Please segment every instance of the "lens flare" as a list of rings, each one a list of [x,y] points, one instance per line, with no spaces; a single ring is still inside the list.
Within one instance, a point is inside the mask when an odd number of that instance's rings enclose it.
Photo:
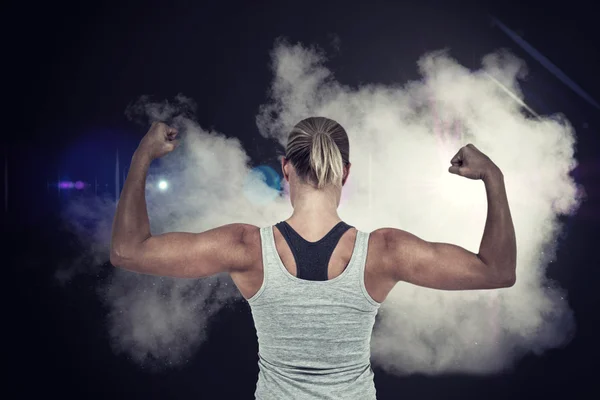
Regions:
[[[60,189],[71,189],[74,187],[74,183],[69,181],[60,181],[58,185]]]

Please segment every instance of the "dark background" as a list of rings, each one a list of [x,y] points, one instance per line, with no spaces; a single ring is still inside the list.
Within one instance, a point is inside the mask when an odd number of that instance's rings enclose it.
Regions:
[[[247,304],[241,301],[223,310],[212,323],[208,341],[186,366],[154,375],[110,351],[103,310],[93,288],[111,272],[108,263],[99,275],[80,275],[65,287],[60,287],[53,276],[62,261],[75,257],[80,249],[62,226],[58,212],[65,199],[56,194],[57,179],[98,180],[101,190],[113,191],[115,151],[118,147],[125,165],[146,128],[127,121],[123,110],[144,93],[161,100],[183,93],[198,102],[197,120],[204,126],[239,137],[256,164],[268,162],[276,155],[276,146],[259,135],[254,118],[270,84],[269,53],[277,37],[323,46],[330,57],[328,64],[339,81],[353,85],[363,82],[393,83],[418,78],[416,60],[427,51],[445,48],[466,67],[478,68],[482,55],[506,47],[528,63],[530,77],[522,84],[526,102],[540,114],[564,113],[578,131],[577,158],[581,165],[572,173],[589,195],[577,215],[564,219],[568,230],[548,274],[567,290],[577,323],[576,338],[565,348],[523,358],[512,372],[483,378],[462,375],[394,377],[374,366],[378,399],[494,399],[543,397],[591,398],[597,397],[598,328],[598,253],[599,112],[564,85],[491,23],[489,15],[497,17],[552,61],[598,101],[600,97],[598,23],[594,2],[399,2],[149,1],[54,3],[19,2],[3,6],[4,94],[9,110],[3,117],[4,179],[4,251],[7,264],[4,330],[8,335],[5,345],[5,392],[12,398],[25,398],[35,394],[85,398],[143,398],[252,399],[258,374],[255,330]],[[335,34],[340,40],[340,52],[331,45]]]

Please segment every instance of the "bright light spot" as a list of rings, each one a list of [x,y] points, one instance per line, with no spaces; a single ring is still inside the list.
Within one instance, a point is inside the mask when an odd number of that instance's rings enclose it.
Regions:
[[[159,189],[164,191],[165,190],[168,188],[168,184],[167,182],[163,180],[158,183],[158,187]]]

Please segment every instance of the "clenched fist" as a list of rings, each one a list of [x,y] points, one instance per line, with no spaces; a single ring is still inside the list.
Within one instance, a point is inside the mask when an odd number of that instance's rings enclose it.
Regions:
[[[449,172],[455,174],[474,180],[483,179],[493,173],[500,172],[500,169],[492,162],[490,158],[480,151],[472,144],[468,144],[460,149],[456,155],[452,158],[451,162],[452,166],[449,168]]]
[[[176,138],[178,131],[174,128],[170,127],[164,123],[160,122],[153,122],[149,130],[139,144],[138,149],[153,159],[159,158],[167,154],[175,149],[180,142]]]

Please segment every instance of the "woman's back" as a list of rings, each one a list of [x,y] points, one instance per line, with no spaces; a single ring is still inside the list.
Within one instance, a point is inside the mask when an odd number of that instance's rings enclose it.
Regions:
[[[369,235],[340,222],[318,242],[307,242],[286,223],[260,229],[262,264],[262,281],[259,289],[248,300],[251,307],[259,341],[259,378],[255,398],[304,398],[341,399],[348,398],[375,399],[375,390],[370,362],[370,340],[376,314],[380,304],[371,298],[364,285],[365,266],[369,240]],[[274,231],[287,242],[289,253],[283,252],[288,260],[287,265],[278,251]],[[348,250],[347,241],[353,237],[355,243],[348,261],[344,249]],[[339,247],[340,241],[343,236],[345,244]],[[288,262],[290,253],[294,263]]]

